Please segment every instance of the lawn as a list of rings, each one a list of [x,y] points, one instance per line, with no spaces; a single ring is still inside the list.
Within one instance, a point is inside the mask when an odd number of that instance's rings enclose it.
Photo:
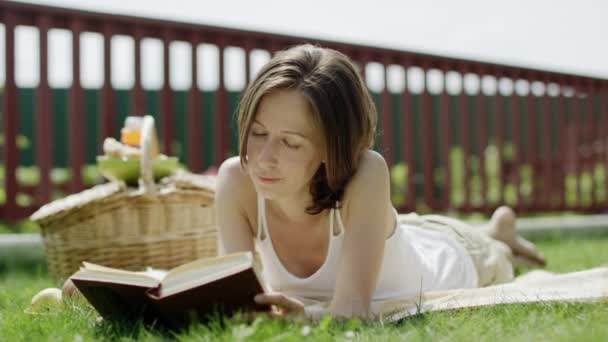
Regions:
[[[63,308],[46,315],[31,316],[23,312],[34,294],[43,288],[58,286],[48,277],[41,249],[29,249],[6,249],[0,251],[0,341],[65,340],[152,340],[175,339],[186,341],[193,340],[349,340],[430,340],[495,341],[499,340],[604,341],[608,339],[608,306],[606,302],[594,304],[544,304],[510,305],[421,314],[392,324],[366,323],[355,320],[340,322],[328,319],[315,324],[259,317],[252,322],[236,318],[214,321],[208,325],[194,324],[184,331],[170,332],[139,324],[133,325],[97,322],[95,311],[83,302],[69,302]],[[559,272],[576,271],[608,263],[608,233],[585,237],[553,235],[536,242],[549,259],[548,270]],[[518,269],[518,273],[524,273],[527,269]]]

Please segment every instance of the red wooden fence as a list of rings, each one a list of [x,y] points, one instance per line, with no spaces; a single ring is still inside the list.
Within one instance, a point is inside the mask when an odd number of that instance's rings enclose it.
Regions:
[[[73,82],[69,94],[69,162],[72,173],[68,191],[76,192],[84,188],[81,172],[84,165],[83,92],[80,69],[80,33],[97,32],[103,36],[104,83],[101,89],[99,136],[111,136],[115,129],[115,94],[110,83],[112,35],[127,35],[135,40],[135,81],[131,94],[132,113],[142,113],[144,109],[141,68],[141,39],[150,37],[161,39],[164,49],[164,85],[162,89],[159,122],[164,151],[170,151],[174,133],[173,105],[174,95],[169,83],[169,43],[180,40],[194,46],[202,43],[213,44],[219,48],[219,87],[215,95],[214,164],[218,166],[227,155],[229,136],[229,120],[227,92],[224,85],[224,53],[227,46],[241,47],[245,52],[245,73],[249,76],[251,49],[261,49],[273,52],[305,41],[340,50],[353,58],[362,68],[372,62],[379,63],[384,67],[384,87],[379,95],[380,145],[390,166],[404,161],[409,169],[405,184],[395,184],[395,191],[405,195],[405,200],[397,205],[401,211],[420,209],[422,204],[433,210],[489,211],[504,201],[510,202],[521,211],[573,210],[580,211],[601,211],[606,209],[608,201],[608,80],[396,50],[298,37],[159,20],[0,1],[0,21],[5,27],[6,78],[3,91],[2,118],[5,201],[0,207],[0,219],[17,219],[25,217],[40,205],[50,200],[53,138],[49,128],[52,123],[52,98],[48,78],[48,31],[54,27],[72,31]],[[40,184],[34,188],[19,184],[16,178],[19,156],[16,140],[18,131],[17,90],[15,79],[15,29],[17,25],[33,26],[40,31],[40,81],[36,94],[36,163],[40,170]],[[197,49],[192,48],[192,86],[188,93],[187,127],[188,147],[200,146],[202,98],[197,85]],[[424,76],[424,86],[420,94],[413,93],[407,86],[396,94],[388,90],[386,69],[390,65],[402,66],[406,78],[414,66],[420,68]],[[467,76],[494,79],[494,84],[522,82],[528,86],[540,83],[542,90],[535,95],[531,89],[523,92],[495,90],[492,96],[485,96],[480,88],[472,92],[465,92],[465,80]],[[486,148],[490,142],[499,150],[498,200],[491,201],[488,194],[492,188],[485,164]],[[202,171],[201,150],[188,148],[188,166],[195,171]],[[432,95],[427,84],[431,71],[443,75],[443,89]],[[450,95],[446,86],[449,73],[458,76],[460,92]],[[15,198],[21,192],[34,194],[34,205],[19,206]],[[531,191],[524,189],[522,168],[525,164],[532,169]],[[449,162],[456,146],[462,151],[460,162]],[[580,191],[584,185],[592,197],[586,204]],[[489,112],[493,113],[493,133],[488,132]],[[413,107],[417,102],[423,115],[415,118]],[[396,110],[400,113],[399,124],[395,128],[393,114]],[[461,200],[453,199],[457,186],[461,189]],[[461,169],[459,179],[453,179],[455,166]],[[568,186],[573,187],[574,199],[568,200]],[[421,161],[416,161],[416,149],[420,151]],[[584,172],[588,175],[586,186],[582,178]],[[401,155],[395,155],[396,147],[400,147]],[[471,165],[477,160],[477,172]],[[569,186],[568,178],[577,180]],[[507,197],[509,185],[513,196]]]

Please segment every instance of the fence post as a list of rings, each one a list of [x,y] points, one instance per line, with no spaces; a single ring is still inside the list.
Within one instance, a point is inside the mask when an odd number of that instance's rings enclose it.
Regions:
[[[70,29],[72,32],[72,85],[70,89],[69,100],[68,123],[69,133],[69,160],[71,173],[70,192],[77,192],[84,188],[82,177],[82,169],[84,165],[84,150],[85,132],[84,119],[83,92],[80,77],[80,34],[82,31],[82,22],[77,18],[72,18],[70,25]]]
[[[5,56],[6,65],[5,69],[6,75],[4,93],[4,106],[3,111],[5,114],[4,130],[5,134],[5,148],[4,146],[6,199],[3,216],[9,219],[15,217],[17,209],[16,197],[17,195],[17,185],[16,172],[18,164],[18,152],[16,142],[18,130],[17,105],[17,90],[15,82],[15,33],[16,19],[13,13],[9,12],[4,14],[3,18],[5,29],[5,45],[6,43]]]
[[[47,16],[41,16],[37,18],[37,24],[39,31],[39,44],[40,52],[39,56],[40,78],[39,85],[36,94],[36,120],[35,124],[36,128],[36,160],[38,164],[40,173],[40,182],[36,190],[36,203],[41,205],[49,201],[51,189],[50,174],[53,162],[53,139],[52,134],[53,130],[52,109],[53,102],[48,81],[48,32],[50,25],[50,18]]]

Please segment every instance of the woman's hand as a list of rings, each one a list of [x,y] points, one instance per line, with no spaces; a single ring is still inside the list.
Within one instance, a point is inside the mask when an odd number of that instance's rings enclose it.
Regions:
[[[288,315],[304,315],[304,304],[300,301],[294,298],[285,295],[280,293],[262,293],[257,295],[256,295],[254,299],[256,303],[260,304],[264,304],[271,305],[272,310],[271,313],[273,315],[282,317]]]

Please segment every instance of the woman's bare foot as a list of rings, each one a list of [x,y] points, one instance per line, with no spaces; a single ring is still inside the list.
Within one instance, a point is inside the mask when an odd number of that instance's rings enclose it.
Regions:
[[[517,234],[515,225],[516,215],[510,207],[502,206],[495,210],[489,223],[483,227],[485,231],[490,237],[503,242],[510,247],[516,260],[521,261],[529,265],[538,266],[545,266],[546,262],[545,257],[538,250],[535,245]]]

